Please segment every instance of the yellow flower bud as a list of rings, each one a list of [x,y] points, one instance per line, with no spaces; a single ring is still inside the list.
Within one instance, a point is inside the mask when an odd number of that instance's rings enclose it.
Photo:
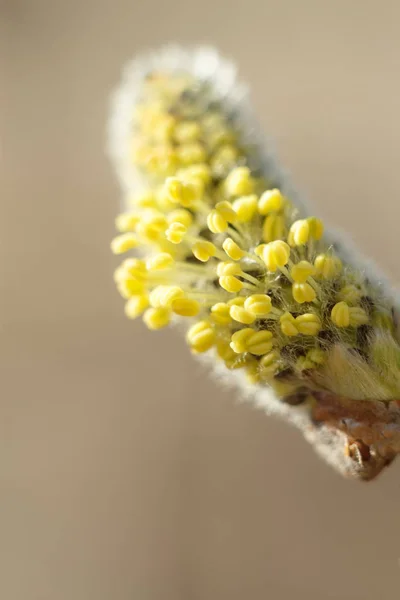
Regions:
[[[233,223],[237,220],[237,215],[231,203],[227,201],[221,201],[216,204],[215,208],[220,215],[228,222]]]
[[[318,276],[328,280],[337,277],[340,273],[342,268],[342,264],[339,258],[325,254],[321,254],[316,257],[314,263],[316,276]]]
[[[292,287],[292,294],[295,301],[301,304],[307,302],[312,302],[316,297],[316,293],[309,283],[294,283]]]
[[[250,337],[254,334],[254,330],[250,328],[245,328],[234,333],[231,337],[231,341],[230,345],[232,349],[235,353],[239,354],[243,353],[247,351],[247,342]]]
[[[282,239],[284,236],[285,228],[285,224],[284,219],[281,215],[273,214],[269,214],[265,219],[263,225],[263,231],[262,235],[264,242],[270,242],[276,240]]]
[[[167,198],[172,202],[180,204],[185,207],[191,207],[195,201],[200,199],[202,194],[201,186],[197,183],[194,183],[182,180],[176,177],[168,177],[165,183],[164,190]]]
[[[355,327],[357,327],[365,324],[369,322],[369,318],[365,310],[360,307],[350,307],[349,311],[350,313],[350,326]]]
[[[193,254],[196,258],[202,262],[206,262],[212,257],[216,255],[216,249],[215,245],[208,241],[198,241],[192,246],[192,250]]]
[[[261,256],[267,267],[268,271],[275,272],[279,267],[283,267],[288,263],[290,256],[290,247],[284,242],[280,240],[276,240],[267,244],[263,247]]]
[[[280,323],[282,332],[288,336],[295,336],[299,333],[298,329],[296,325],[296,320],[291,313],[285,312],[280,318]]]
[[[149,306],[149,300],[147,294],[143,294],[134,296],[128,299],[125,305],[125,315],[130,319],[134,319],[141,315]]]
[[[237,167],[230,172],[225,181],[225,187],[226,191],[229,196],[243,196],[252,193],[254,187],[254,183],[251,177],[251,173],[249,167]]]
[[[322,238],[324,230],[324,228],[323,224],[321,220],[315,217],[309,217],[307,220],[310,230],[310,235],[313,239],[318,240]]]
[[[255,355],[263,355],[268,353],[272,350],[273,344],[272,340],[273,336],[271,332],[266,330],[262,330],[252,333],[254,334],[247,339],[247,351]]]
[[[305,314],[301,315],[296,318],[296,326],[299,332],[304,335],[308,335],[313,336],[318,335],[322,327],[321,321],[317,314],[310,313]]]
[[[219,341],[216,345],[216,350],[219,357],[227,363],[229,363],[226,365],[230,368],[232,364],[236,361],[237,357],[236,353],[232,349],[229,344],[225,341]]]
[[[121,254],[126,252],[131,249],[136,248],[139,244],[137,238],[131,233],[124,233],[114,238],[111,243],[111,249],[114,254]]]
[[[178,209],[170,212],[167,216],[167,221],[169,225],[175,222],[179,223],[183,225],[187,228],[189,228],[193,222],[193,218],[191,214],[188,210],[184,209]]]
[[[115,222],[116,229],[121,233],[125,232],[134,231],[137,225],[140,220],[139,216],[135,213],[130,213],[126,212],[128,213],[123,213],[117,216]]]
[[[230,306],[230,315],[232,319],[238,322],[245,324],[249,324],[253,323],[255,319],[255,315],[249,312],[242,307],[236,305]]]
[[[181,145],[177,147],[176,151],[178,159],[183,165],[190,165],[196,163],[204,163],[207,158],[207,154],[204,147],[200,143],[196,142],[189,142]]]
[[[263,294],[255,294],[246,298],[244,304],[244,308],[251,314],[259,318],[267,316],[271,312],[272,306],[271,298],[267,295]]]
[[[234,262],[226,261],[227,262],[222,262],[218,263],[217,268],[217,275],[220,277],[234,275],[232,276],[240,275],[242,272],[239,264]]]
[[[250,222],[257,210],[257,196],[253,194],[236,199],[233,203],[233,208],[237,217],[240,222]]]
[[[302,260],[291,268],[290,272],[291,276],[296,283],[305,283],[308,277],[314,275],[315,269],[313,265],[307,261]]]
[[[342,302],[336,303],[331,312],[331,318],[334,324],[338,327],[348,327],[350,323],[350,312],[348,304],[343,301]]]
[[[167,240],[172,243],[177,244],[181,243],[185,236],[187,232],[187,228],[180,223],[174,221],[169,227],[165,233]]]
[[[214,209],[209,214],[207,217],[207,225],[212,233],[221,233],[225,231],[228,227],[228,223],[221,213]]]
[[[172,311],[176,314],[180,316],[189,317],[193,317],[199,314],[201,308],[199,302],[193,299],[181,297],[174,300],[171,305]]]
[[[214,321],[218,324],[222,325],[226,325],[231,322],[230,309],[229,305],[221,302],[216,304],[211,307],[211,316]]]
[[[193,121],[182,121],[176,125],[174,131],[174,137],[176,141],[180,144],[190,142],[197,141],[201,135],[202,132],[201,127],[197,122]]]
[[[309,222],[305,219],[301,219],[303,220],[298,220],[293,223],[290,229],[290,240],[289,242],[291,246],[299,246],[303,245],[307,243],[310,237],[310,227]]]
[[[258,203],[258,210],[261,215],[266,215],[270,213],[279,211],[283,208],[284,202],[284,198],[281,193],[279,189],[272,189],[264,192],[261,196]]]
[[[221,276],[219,279],[219,283],[222,288],[231,293],[237,293],[243,288],[243,284],[240,280],[233,276]]]
[[[215,340],[215,333],[213,329],[211,324],[207,321],[201,321],[193,325],[188,331],[186,338],[188,343],[192,350],[197,353],[201,353],[205,352],[211,348],[214,344]]]
[[[153,330],[157,330],[162,328],[168,325],[170,321],[170,310],[166,308],[159,307],[157,308],[151,308],[147,309],[143,316],[143,320],[149,329]]]
[[[230,238],[226,238],[224,241],[222,246],[229,258],[233,260],[239,260],[245,256],[245,252],[239,247],[239,245]]]
[[[150,294],[150,303],[152,307],[171,307],[175,300],[179,298],[183,298],[184,294],[183,290],[177,286],[158,286],[153,289]]]
[[[343,286],[337,295],[337,301],[344,301],[349,304],[355,304],[359,302],[363,294],[361,290],[354,285],[351,284]]]
[[[275,351],[272,351],[262,357],[259,362],[259,367],[260,373],[262,377],[267,377],[275,374],[280,356],[279,352]]]
[[[147,268],[149,270],[163,270],[168,269],[174,266],[174,259],[170,254],[162,252],[164,253],[159,253],[155,255],[148,258],[146,262]]]

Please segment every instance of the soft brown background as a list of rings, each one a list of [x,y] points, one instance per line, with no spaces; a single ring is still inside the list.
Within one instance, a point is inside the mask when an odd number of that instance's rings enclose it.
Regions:
[[[2,153],[0,319],[1,374],[0,447],[0,599],[5,600],[332,600],[392,600],[400,595],[400,463],[371,485],[346,482],[324,465],[295,431],[242,403],[216,386],[190,357],[177,332],[148,333],[140,323],[127,323],[111,278],[116,262],[108,250],[118,203],[118,187],[103,152],[109,91],[118,82],[121,65],[138,51],[170,41],[212,43],[237,60],[244,76],[251,82],[256,107],[266,130],[276,138],[281,156],[320,213],[347,231],[398,280],[400,159],[399,3],[386,1],[140,0],[3,0],[1,7],[1,123]]]

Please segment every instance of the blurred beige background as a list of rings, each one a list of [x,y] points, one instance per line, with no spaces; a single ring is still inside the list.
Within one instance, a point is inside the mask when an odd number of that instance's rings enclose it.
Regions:
[[[181,338],[171,330],[153,336],[139,323],[127,323],[111,278],[116,262],[108,250],[119,200],[116,182],[103,150],[110,89],[118,82],[121,65],[135,53],[169,41],[212,43],[237,60],[243,76],[251,82],[255,104],[265,129],[276,139],[280,155],[319,213],[347,231],[398,281],[399,277],[400,102],[400,4],[388,1],[238,0],[145,0],[2,0],[1,5],[1,139],[2,151],[0,240],[1,250],[0,305],[0,597],[5,600],[332,600],[393,600],[400,595],[400,464],[396,464],[373,484],[347,483],[323,464],[296,431],[235,400],[231,393],[219,389],[190,357]]]

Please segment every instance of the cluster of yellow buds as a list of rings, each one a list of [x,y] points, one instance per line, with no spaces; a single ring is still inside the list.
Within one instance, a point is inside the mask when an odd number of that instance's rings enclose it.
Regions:
[[[118,290],[126,301],[125,313],[130,320],[142,316],[144,323],[152,330],[163,328],[176,319],[187,319],[187,343],[194,353],[215,352],[216,359],[224,362],[227,369],[242,369],[252,384],[272,387],[277,393],[290,394],[305,388],[313,390],[340,388],[340,376],[335,369],[335,347],[343,348],[347,358],[356,356],[358,374],[365,370],[367,383],[376,386],[380,398],[393,398],[400,388],[399,377],[385,377],[381,366],[384,350],[375,342],[377,323],[385,335],[394,330],[391,309],[371,284],[350,265],[344,264],[329,241],[325,240],[323,223],[319,218],[303,216],[282,188],[280,178],[264,174],[254,150],[242,141],[241,131],[221,100],[216,99],[208,82],[196,80],[190,73],[151,72],[144,80],[136,104],[132,108],[129,161],[141,179],[142,187],[127,194],[126,211],[115,219],[119,235],[112,241],[111,248],[115,255],[137,250],[142,258],[127,257],[116,270],[115,279]]]

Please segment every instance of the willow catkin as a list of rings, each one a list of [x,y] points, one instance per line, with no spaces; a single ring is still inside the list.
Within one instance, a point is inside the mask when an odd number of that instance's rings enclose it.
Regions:
[[[202,355],[227,384],[240,387],[242,393],[271,413],[279,413],[301,428],[308,439],[341,472],[364,479],[373,478],[400,450],[400,350],[396,335],[393,304],[388,291],[384,293],[373,276],[338,250],[317,216],[307,215],[254,125],[243,86],[237,82],[235,69],[211,50],[184,51],[172,48],[133,62],[115,96],[110,123],[110,151],[123,191],[123,212],[115,219],[119,234],[111,243],[113,253],[122,255],[136,249],[140,257],[128,256],[115,271],[116,286],[126,302],[125,313],[129,319],[141,317],[149,329],[157,330],[177,321],[185,322],[188,347],[196,355]]]

